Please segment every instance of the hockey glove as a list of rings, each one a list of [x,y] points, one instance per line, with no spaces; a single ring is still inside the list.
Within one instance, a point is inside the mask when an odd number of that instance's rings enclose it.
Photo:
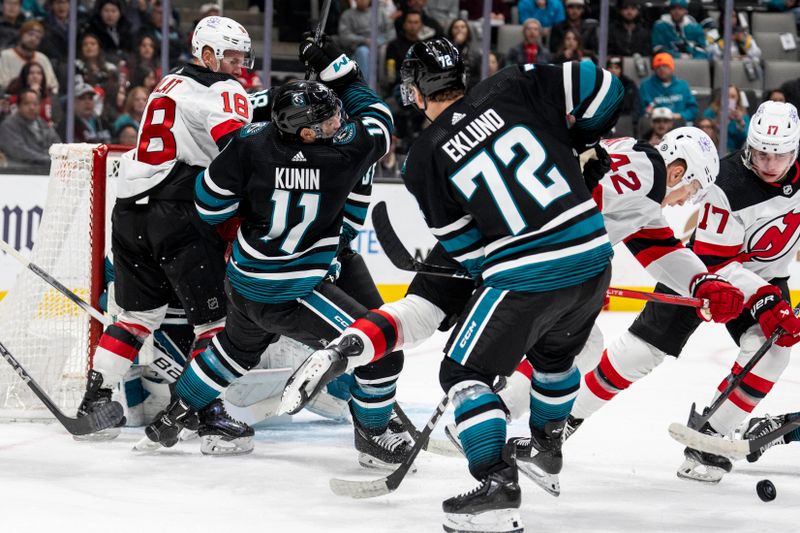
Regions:
[[[704,320],[712,320],[719,323],[725,323],[736,318],[742,313],[744,306],[744,296],[742,292],[722,277],[714,274],[703,273],[695,276],[690,284],[690,291],[694,297],[706,299],[709,301],[708,315],[704,316],[700,309],[696,309],[698,316]]]
[[[346,86],[357,79],[359,75],[359,71],[355,62],[351,59],[335,44],[324,35],[319,45],[315,43],[313,37],[308,37],[299,44],[299,59],[319,75],[319,80],[329,85],[335,90]]]
[[[800,320],[796,317],[792,308],[783,298],[779,288],[772,285],[767,285],[760,288],[750,299],[747,305],[754,319],[758,321],[765,336],[769,338],[779,327],[785,332],[779,336],[776,342],[779,346],[790,347],[800,341]]]
[[[605,149],[599,145],[597,145],[580,154],[580,159],[583,175],[588,189],[591,192],[603,177],[611,168],[611,160]]]

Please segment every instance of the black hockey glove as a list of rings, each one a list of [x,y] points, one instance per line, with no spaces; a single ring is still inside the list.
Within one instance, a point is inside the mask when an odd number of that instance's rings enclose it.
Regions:
[[[319,80],[328,85],[333,89],[343,88],[359,78],[359,71],[356,63],[351,59],[334,43],[326,36],[322,36],[320,45],[315,44],[313,36],[308,36],[299,44],[299,52],[300,60],[318,74]]]
[[[594,189],[606,173],[610,171],[611,167],[611,160],[606,150],[598,144],[586,152],[582,153],[580,157],[582,165],[584,180],[590,192]]]

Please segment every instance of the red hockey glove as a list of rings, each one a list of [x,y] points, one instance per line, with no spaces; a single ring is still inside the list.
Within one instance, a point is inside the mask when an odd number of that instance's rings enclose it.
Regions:
[[[237,233],[242,221],[241,217],[234,216],[229,219],[217,225],[216,228],[217,232],[222,239],[229,243],[233,242],[237,237]]]
[[[691,292],[694,297],[707,299],[709,303],[708,313],[710,313],[710,317],[703,315],[699,307],[696,311],[703,320],[712,320],[719,323],[725,323],[736,318],[742,313],[744,306],[744,296],[742,292],[722,277],[714,274],[703,273],[694,277],[690,285]]]
[[[754,319],[758,321],[764,334],[768,339],[779,327],[785,332],[778,337],[776,342],[779,346],[790,347],[800,341],[800,320],[795,315],[789,303],[783,300],[780,289],[772,285],[767,285],[760,288],[749,300],[747,305]]]

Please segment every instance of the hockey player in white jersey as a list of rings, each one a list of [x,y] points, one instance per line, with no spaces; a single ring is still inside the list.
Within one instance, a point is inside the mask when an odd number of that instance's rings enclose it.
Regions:
[[[235,77],[242,69],[253,67],[250,37],[240,23],[225,17],[208,17],[201,20],[194,32],[192,42],[193,62],[177,68],[164,77],[150,95],[139,131],[136,148],[122,157],[116,203],[112,217],[112,244],[116,285],[115,298],[122,311],[101,337],[89,372],[86,392],[77,414],[84,415],[111,398],[112,391],[136,358],[144,341],[162,323],[173,290],[179,299],[194,330],[195,342],[194,352],[202,351],[213,336],[224,325],[226,300],[224,290],[226,243],[215,230],[201,221],[194,207],[193,194],[195,177],[208,166],[232,134],[251,121],[251,109],[245,92]],[[219,420],[232,424],[218,401],[200,414],[200,434],[215,432]],[[100,437],[113,438],[119,432],[117,428]]]
[[[744,293],[747,311],[725,325],[740,350],[732,371],[736,375],[774,331],[783,330],[778,340],[700,430],[708,434],[727,434],[740,424],[772,387],[788,363],[792,345],[800,341],[800,322],[791,309],[788,286],[789,268],[800,245],[800,166],[797,161],[800,122],[795,106],[786,103],[764,102],[749,123],[747,147],[722,159],[719,179],[711,189],[700,211],[698,226],[689,245],[711,271],[724,276]],[[677,357],[701,321],[692,310],[649,302],[626,333],[609,345],[596,369],[584,376],[584,385],[573,408],[571,426],[575,426],[661,363],[666,355]],[[715,484],[733,467],[727,458],[686,448],[684,462],[677,472],[679,477]],[[669,287],[659,283],[655,290],[670,292]],[[725,381],[717,390],[725,390]]]

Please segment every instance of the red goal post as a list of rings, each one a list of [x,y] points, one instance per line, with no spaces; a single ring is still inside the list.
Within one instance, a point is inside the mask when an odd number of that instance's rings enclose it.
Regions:
[[[110,218],[115,196],[120,156],[132,147],[109,144],[56,144],[50,148],[51,166],[42,217],[30,255],[31,260],[66,286],[97,308],[105,286],[105,258],[110,246]],[[75,409],[80,401],[91,356],[102,332],[102,325],[92,319],[31,271],[23,268],[5,298],[0,301],[0,339],[66,413]],[[7,419],[32,419],[46,413],[37,400],[8,365],[0,365],[0,417]]]

